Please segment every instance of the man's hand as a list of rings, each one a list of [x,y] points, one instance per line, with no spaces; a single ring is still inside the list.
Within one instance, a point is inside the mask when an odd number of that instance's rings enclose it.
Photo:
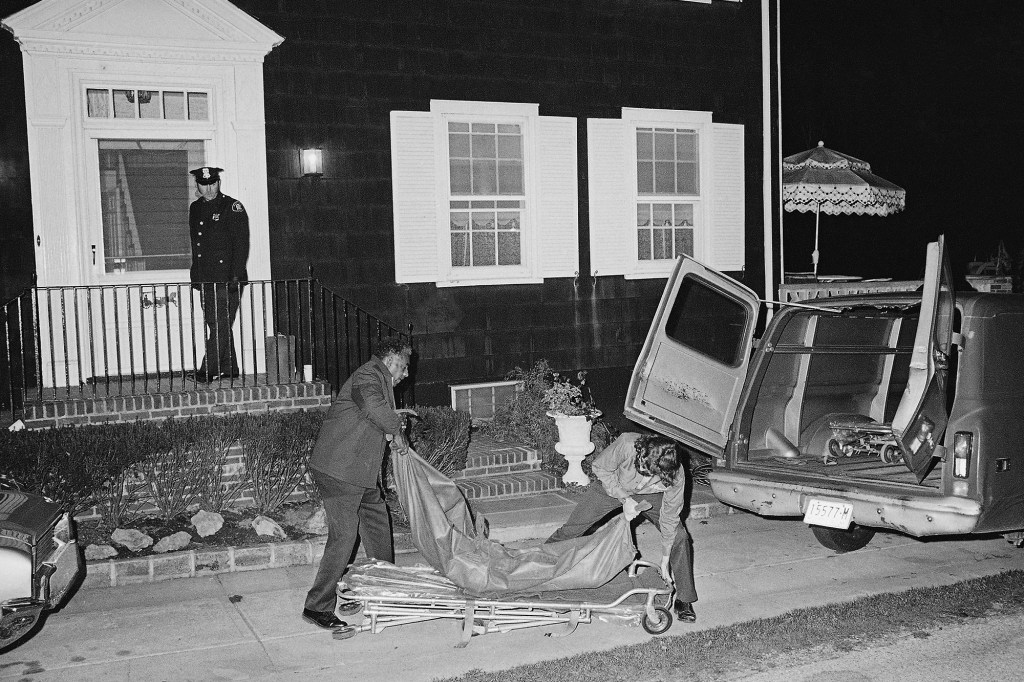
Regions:
[[[632,497],[628,497],[623,500],[622,506],[623,508],[623,513],[627,521],[631,521],[638,516],[640,512],[639,505]]]
[[[672,583],[672,579],[670,567],[670,558],[667,556],[663,557],[660,565],[659,570],[665,582],[670,584]]]
[[[400,455],[407,455],[410,450],[410,445],[405,435],[400,433],[391,437],[391,441],[390,446],[392,451]]]

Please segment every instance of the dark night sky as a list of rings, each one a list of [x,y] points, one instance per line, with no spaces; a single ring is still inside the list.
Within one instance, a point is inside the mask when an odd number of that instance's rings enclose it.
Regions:
[[[961,273],[967,261],[992,256],[1002,239],[1014,258],[1024,245],[1022,130],[1024,119],[1024,3],[1019,0],[782,0],[782,152],[784,156],[808,149],[823,140],[826,146],[870,162],[873,172],[907,189],[906,211],[889,217],[821,215],[820,273],[919,278],[923,266],[924,244],[944,232],[955,272]],[[814,214],[784,213],[787,270],[810,270]]]

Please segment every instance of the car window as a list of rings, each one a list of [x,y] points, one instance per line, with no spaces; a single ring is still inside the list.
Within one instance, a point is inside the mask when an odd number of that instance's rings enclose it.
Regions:
[[[747,310],[741,302],[710,286],[706,282],[687,276],[683,281],[666,322],[665,334],[674,340],[729,366],[736,366],[742,362],[745,351],[744,334],[748,319]]]

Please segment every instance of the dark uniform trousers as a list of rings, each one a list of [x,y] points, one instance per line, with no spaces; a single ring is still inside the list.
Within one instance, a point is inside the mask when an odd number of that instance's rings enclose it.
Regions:
[[[200,290],[201,300],[207,333],[205,345],[205,356],[199,371],[210,376],[219,375],[238,375],[239,371],[235,350],[232,326],[239,307],[241,292],[245,283],[233,282],[202,283]]]
[[[393,563],[394,555],[391,519],[379,487],[365,488],[345,482],[314,469],[308,469],[322,497],[328,522],[328,538],[315,580],[306,597],[304,608],[320,612],[335,611],[337,581],[354,558],[357,538],[361,541],[368,557]]]

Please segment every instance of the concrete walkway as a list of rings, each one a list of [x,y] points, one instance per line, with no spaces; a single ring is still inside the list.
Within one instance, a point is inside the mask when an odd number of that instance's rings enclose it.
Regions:
[[[648,641],[652,637],[639,628],[597,622],[581,625],[574,634],[560,639],[557,626],[475,637],[466,648],[453,648],[459,637],[458,627],[447,621],[392,627],[377,635],[362,633],[344,642],[300,620],[303,597],[312,581],[314,566],[305,565],[79,592],[61,612],[52,615],[38,635],[0,657],[0,679],[149,681],[154,680],[302,679],[307,680],[346,679],[421,682],[464,673],[475,668],[493,670]],[[693,625],[674,624],[666,637],[778,614],[794,609],[853,599],[874,593],[945,584],[1024,566],[1024,554],[999,537],[922,541],[891,533],[879,533],[867,548],[840,556],[819,546],[800,520],[768,520],[744,513],[711,515],[706,519],[691,518],[687,525],[694,539],[698,622]],[[637,534],[640,553],[656,561],[660,553],[657,531],[649,524],[641,525]],[[569,512],[572,494],[558,493],[566,498],[537,500],[553,515]],[[398,556],[401,565],[419,564],[419,554],[409,551]],[[497,510],[522,519],[537,511]],[[495,528],[513,534],[516,523]]]

